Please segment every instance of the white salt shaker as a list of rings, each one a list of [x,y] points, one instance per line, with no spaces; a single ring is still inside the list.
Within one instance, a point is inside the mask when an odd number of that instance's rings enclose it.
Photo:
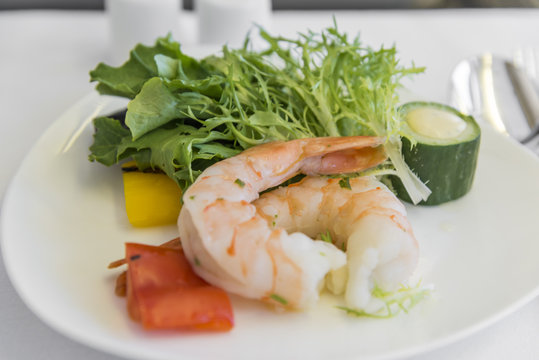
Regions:
[[[108,17],[110,32],[110,41],[112,61],[118,64],[123,62],[129,58],[129,52],[137,43],[141,43],[152,46],[157,38],[165,36],[169,33],[176,34],[179,26],[180,5],[181,0],[105,0],[105,7]]]
[[[214,44],[223,45],[227,44],[231,47],[238,47],[242,45],[248,32],[251,31],[251,35],[255,38],[258,31],[254,24],[264,27],[266,30],[270,30],[271,24],[271,0],[195,0],[195,7],[198,17],[199,42],[203,44]]]

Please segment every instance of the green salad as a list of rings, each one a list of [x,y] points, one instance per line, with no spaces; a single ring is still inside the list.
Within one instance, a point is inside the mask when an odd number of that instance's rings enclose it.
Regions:
[[[427,198],[430,191],[410,170],[401,153],[402,117],[398,107],[398,90],[404,77],[422,72],[424,68],[401,66],[395,47],[374,49],[363,45],[358,36],[350,39],[334,25],[318,33],[309,32],[292,39],[271,35],[263,29],[258,30],[265,43],[263,50],[254,50],[247,37],[243,47],[234,50],[224,46],[219,53],[198,60],[183,53],[179,44],[169,36],[158,39],[153,46],[138,45],[131,51],[129,59],[119,68],[100,63],[90,74],[99,93],[130,98],[124,122],[110,117],[100,117],[94,120],[95,132],[90,159],[109,166],[131,157],[140,169],[159,169],[175,180],[182,189],[188,187],[205,168],[218,161],[235,155],[247,148],[270,141],[329,136],[372,135],[387,137],[384,148],[390,159],[375,170],[379,174],[391,174],[399,177],[414,204]]]

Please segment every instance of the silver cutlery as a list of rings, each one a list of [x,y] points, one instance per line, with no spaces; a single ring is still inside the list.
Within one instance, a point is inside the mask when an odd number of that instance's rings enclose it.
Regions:
[[[495,56],[489,52],[476,57],[463,60],[455,67],[450,80],[450,104],[462,112],[476,117],[479,122],[488,124],[496,130],[513,138],[539,155],[539,90],[534,78],[536,71],[535,65],[524,67],[524,63],[531,57],[516,57],[516,61]],[[535,57],[530,58],[535,62]]]

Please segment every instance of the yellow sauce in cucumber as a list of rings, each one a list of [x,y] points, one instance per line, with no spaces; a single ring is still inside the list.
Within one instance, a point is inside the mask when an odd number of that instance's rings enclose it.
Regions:
[[[407,112],[406,120],[411,129],[417,133],[427,137],[438,139],[451,139],[459,137],[464,131],[467,125],[465,121],[460,117],[453,113],[434,108],[424,107],[420,107]]]

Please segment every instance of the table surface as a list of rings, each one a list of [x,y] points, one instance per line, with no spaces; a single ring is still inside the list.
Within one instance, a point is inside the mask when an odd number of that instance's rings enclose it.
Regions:
[[[10,181],[28,150],[50,124],[61,115],[64,110],[93,89],[93,85],[89,83],[88,71],[99,62],[111,60],[107,17],[101,12],[51,11],[0,11],[0,103],[1,115],[0,150],[2,165],[0,176],[0,201],[4,195]],[[308,29],[316,30],[331,25],[335,15],[340,28],[353,34],[359,32],[364,42],[375,46],[396,44],[402,62],[407,65],[413,60],[415,64],[428,67],[426,73],[407,85],[413,93],[426,100],[448,102],[448,82],[451,71],[460,60],[486,52],[510,57],[521,47],[539,47],[539,9],[492,9],[484,10],[352,11],[340,12],[277,12],[273,14],[272,27],[285,35]],[[74,342],[51,329],[31,312],[19,298],[9,280],[0,257],[0,359],[118,359],[113,356]],[[432,359],[539,359],[539,299],[536,298],[513,314],[465,339],[411,358],[415,360]],[[196,20],[192,14],[180,14],[179,21],[180,26],[176,37],[187,47],[196,45]]]

